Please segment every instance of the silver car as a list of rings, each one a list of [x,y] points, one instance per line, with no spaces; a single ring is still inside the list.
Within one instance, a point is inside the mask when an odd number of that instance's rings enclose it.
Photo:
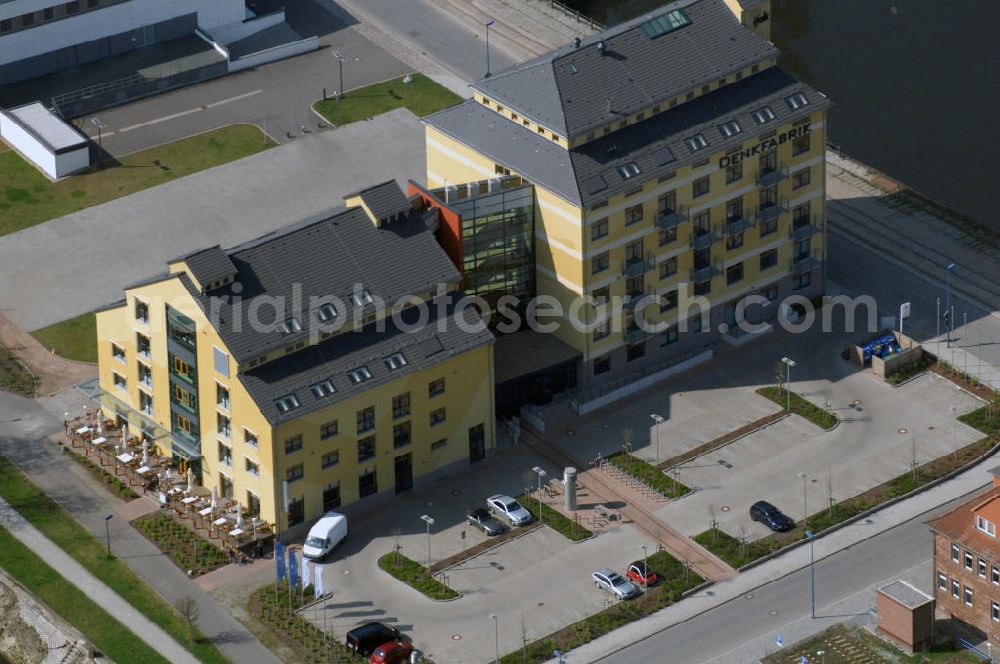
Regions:
[[[592,577],[598,587],[602,588],[612,593],[619,599],[628,599],[636,596],[640,593],[640,589],[636,585],[613,570],[607,568],[603,568],[594,572]]]
[[[498,494],[487,498],[487,506],[492,514],[501,516],[510,522],[513,526],[521,526],[531,522],[533,518],[530,512],[526,509],[516,500],[510,496]]]

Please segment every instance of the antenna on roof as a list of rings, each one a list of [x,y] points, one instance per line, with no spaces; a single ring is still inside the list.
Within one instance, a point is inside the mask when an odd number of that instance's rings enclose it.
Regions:
[[[603,54],[606,50],[606,44],[604,40],[600,40],[597,44],[597,50]]]
[[[581,44],[581,37],[577,36],[573,38],[573,42],[574,48],[579,48]]]
[[[612,113],[612,101],[610,97],[608,97],[606,101],[606,113],[609,115],[613,114]]]

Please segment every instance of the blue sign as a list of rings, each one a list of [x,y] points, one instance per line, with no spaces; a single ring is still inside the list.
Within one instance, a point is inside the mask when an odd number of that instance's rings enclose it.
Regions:
[[[809,664],[808,659],[806,655],[802,655],[800,660],[800,664]]]
[[[299,582],[298,575],[299,571],[294,550],[290,549],[287,551],[288,559],[289,580],[290,586],[297,586]]]
[[[779,633],[775,638],[775,643],[778,648],[782,648],[783,646],[783,641],[782,637]]]
[[[280,541],[276,540],[274,546],[274,555],[276,563],[276,581],[280,581],[287,576],[287,569],[285,565],[285,549],[284,544]]]

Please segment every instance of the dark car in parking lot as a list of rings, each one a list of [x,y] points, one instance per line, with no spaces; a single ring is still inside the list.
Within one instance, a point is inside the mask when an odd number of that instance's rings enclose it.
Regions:
[[[366,657],[383,644],[399,640],[400,634],[398,629],[379,622],[369,622],[351,630],[346,634],[345,641],[348,648]]]
[[[750,515],[752,520],[762,523],[773,531],[778,532],[784,532],[790,530],[795,527],[795,521],[786,515],[773,505],[765,501],[758,501],[750,507]]]
[[[477,508],[468,512],[466,519],[469,524],[477,528],[489,536],[493,536],[498,535],[506,530],[506,526],[491,514],[487,509],[481,508]]]

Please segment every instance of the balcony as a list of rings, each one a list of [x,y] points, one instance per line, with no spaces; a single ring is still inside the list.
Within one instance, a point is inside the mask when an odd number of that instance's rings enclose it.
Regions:
[[[623,308],[626,311],[633,311],[638,305],[640,301],[652,295],[652,291],[648,289],[644,291],[639,291],[631,293],[627,293]],[[649,304],[653,300],[646,300],[644,304]]]
[[[817,267],[820,263],[818,253],[814,253],[814,255],[807,255],[793,258],[792,263],[792,271],[796,274],[802,274],[810,271]]]
[[[647,253],[645,258],[638,257],[628,258],[623,262],[622,275],[627,278],[631,278],[640,276],[653,268],[655,264],[655,260],[652,253]]]
[[[777,218],[787,210],[787,207],[782,203],[771,203],[773,204],[762,205],[758,211],[756,217],[758,220],[767,221]]]
[[[739,234],[747,230],[753,226],[753,223],[742,215],[740,216],[726,221],[725,228],[725,234],[730,236]]]
[[[707,281],[720,274],[721,274],[721,269],[716,265],[707,265],[699,267],[697,264],[691,271],[691,282],[696,283]]]
[[[823,232],[823,224],[822,220],[814,216],[811,224],[806,219],[793,221],[793,226],[790,232],[790,236],[793,241],[797,241],[806,239]]]
[[[757,176],[757,183],[758,187],[763,188],[771,187],[788,178],[788,168],[780,163],[776,168],[759,170]]]
[[[634,327],[625,331],[625,341],[631,344],[638,343],[645,340],[651,336],[649,332],[638,327]]]
[[[660,230],[670,230],[675,228],[680,224],[688,220],[688,209],[684,206],[680,206],[675,210],[665,210],[658,213],[655,223]]]
[[[720,236],[715,233],[711,230],[706,230],[702,231],[696,231],[692,238],[691,244],[693,248],[698,250],[707,248],[717,243],[721,240]]]

